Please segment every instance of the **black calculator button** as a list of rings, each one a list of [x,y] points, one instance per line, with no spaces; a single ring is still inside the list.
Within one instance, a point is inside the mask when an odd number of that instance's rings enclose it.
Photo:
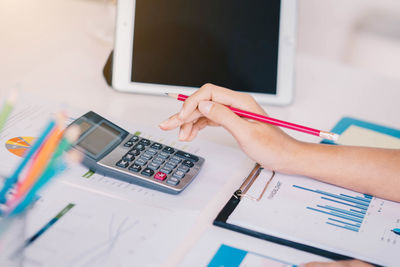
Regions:
[[[165,147],[164,147],[163,151],[169,154],[172,154],[176,151],[171,147],[167,147],[169,146]]]
[[[182,163],[183,166],[186,166],[190,168],[194,166],[194,164],[189,160],[184,160]]]
[[[126,168],[129,164],[129,162],[124,160],[119,160],[121,161],[118,161],[116,165],[119,167],[124,168]]]
[[[198,157],[188,153],[182,151],[178,151],[174,154],[177,156],[184,159],[189,160],[196,162],[200,159]]]
[[[152,148],[148,148],[146,151],[146,153],[148,153],[154,155],[157,153],[157,150],[156,150]]]
[[[169,174],[172,172],[172,169],[164,168],[164,167],[159,170],[164,173]]]
[[[150,160],[152,157],[152,155],[145,152],[146,153],[143,153],[140,157],[146,160]]]
[[[166,152],[160,152],[157,156],[164,159],[168,159],[169,158],[169,154]]]
[[[143,151],[145,149],[145,145],[138,143],[140,144],[135,145],[134,148],[135,149],[140,150],[138,151]]]
[[[137,164],[132,164],[129,168],[129,170],[135,172],[139,172],[141,170],[141,166]]]
[[[178,170],[173,174],[173,178],[174,177],[178,179],[182,179],[185,175],[185,172]]]
[[[134,148],[134,149],[131,150],[127,153],[132,155],[135,156],[136,156],[140,154],[140,150]]]
[[[177,166],[172,164],[171,164],[167,162],[164,166],[164,168],[170,169],[172,170]]]
[[[178,181],[180,180],[174,177],[170,177],[167,181],[167,185],[168,184],[175,186],[178,185],[180,181]]]
[[[166,160],[164,158],[160,157],[158,155],[154,157],[154,161],[159,161],[163,162]]]
[[[146,165],[147,161],[141,158],[140,158],[136,160],[135,163],[136,164],[142,166]]]
[[[175,160],[171,158],[168,162],[169,163],[176,166],[177,165],[182,161],[180,160]]]
[[[191,169],[189,167],[184,165],[180,165],[178,168],[178,170],[182,171],[186,173]]]
[[[157,170],[158,169],[160,165],[157,164],[153,162],[152,162],[150,163],[149,163],[147,167],[153,170]]]
[[[173,156],[172,155],[171,160],[177,161],[179,163],[183,160],[179,157],[177,156]]]
[[[151,148],[158,150],[160,150],[162,147],[162,145],[158,143],[153,143],[151,146]]]
[[[145,168],[141,173],[142,175],[150,177],[151,176],[154,174],[154,171],[149,168]]]
[[[144,139],[144,138],[140,140],[139,144],[144,144],[142,145],[146,146],[150,145],[151,142],[147,139]]]
[[[169,171],[168,173],[172,172],[174,168],[172,168],[166,165],[165,164],[162,168],[162,169],[166,170],[170,170]]]
[[[125,155],[122,159],[129,162],[135,159],[134,155],[129,153]]]
[[[152,162],[157,163],[155,164],[162,165],[164,162],[164,160],[159,158],[154,158]]]
[[[132,142],[136,142],[140,139],[139,138],[138,136],[134,136],[128,141]]]
[[[133,142],[129,141],[125,143],[124,146],[125,147],[132,147],[133,146]]]

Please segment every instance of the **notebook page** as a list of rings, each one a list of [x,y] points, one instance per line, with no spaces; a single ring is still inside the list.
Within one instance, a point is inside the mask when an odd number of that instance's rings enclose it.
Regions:
[[[382,148],[400,148],[400,139],[389,135],[364,128],[355,125],[351,125],[341,134],[339,139],[336,143],[343,145],[349,145],[366,146]]]

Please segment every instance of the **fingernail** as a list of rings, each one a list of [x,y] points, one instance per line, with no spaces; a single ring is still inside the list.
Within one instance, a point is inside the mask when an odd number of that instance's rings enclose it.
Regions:
[[[213,102],[209,101],[204,101],[199,103],[199,107],[200,111],[204,114],[208,114],[209,113],[211,108],[213,104]]]
[[[159,124],[159,127],[164,128],[167,126],[168,120],[166,121],[164,121]]]

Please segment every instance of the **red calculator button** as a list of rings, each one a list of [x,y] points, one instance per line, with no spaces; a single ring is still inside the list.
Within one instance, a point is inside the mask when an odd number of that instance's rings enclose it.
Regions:
[[[166,179],[167,176],[168,175],[162,172],[157,172],[154,177],[154,178],[162,181]]]

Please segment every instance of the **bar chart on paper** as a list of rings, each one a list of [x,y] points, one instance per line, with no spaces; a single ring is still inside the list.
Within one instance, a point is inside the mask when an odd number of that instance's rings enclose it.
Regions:
[[[398,261],[396,254],[400,249],[400,237],[394,229],[400,228],[400,204],[325,183],[304,177],[277,174],[270,183],[262,199],[258,202],[242,198],[240,204],[229,217],[227,222],[258,232],[325,250],[385,266],[398,266]],[[262,188],[263,184],[259,184],[256,180],[251,188]],[[249,216],[249,214],[257,214],[257,216]],[[253,191],[249,195],[256,195]]]
[[[321,200],[321,204],[317,204],[316,206],[307,206],[307,209],[321,214],[330,215],[327,219],[326,224],[348,230],[352,231],[359,232],[367,211],[372,199],[372,196],[364,194],[358,194],[350,195],[341,193],[337,194],[330,193],[322,190],[308,188],[297,185],[293,185],[293,187],[320,195]]]

